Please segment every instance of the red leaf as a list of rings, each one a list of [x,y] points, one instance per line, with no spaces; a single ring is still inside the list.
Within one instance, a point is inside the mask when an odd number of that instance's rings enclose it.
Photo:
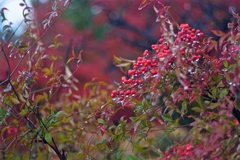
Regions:
[[[212,33],[219,37],[221,37],[225,35],[225,33],[219,30],[211,30]]]
[[[105,129],[103,124],[100,129],[101,129],[102,132],[108,134],[108,133]]]

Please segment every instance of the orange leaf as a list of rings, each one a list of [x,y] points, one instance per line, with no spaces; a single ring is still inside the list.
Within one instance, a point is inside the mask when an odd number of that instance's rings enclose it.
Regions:
[[[152,2],[154,0],[143,0],[138,8],[138,10],[141,10]]]
[[[71,59],[70,57],[66,63],[67,64],[71,61],[77,57],[71,57]]]
[[[77,61],[82,61],[82,56],[83,50],[80,50],[80,51],[77,58],[79,60]]]
[[[74,49],[74,47],[72,47],[72,57],[74,57],[75,59],[76,55]]]
[[[71,50],[72,57],[68,59],[69,60],[65,63],[67,64],[74,59],[76,59],[76,55],[74,49],[74,47],[72,47],[72,52]]]

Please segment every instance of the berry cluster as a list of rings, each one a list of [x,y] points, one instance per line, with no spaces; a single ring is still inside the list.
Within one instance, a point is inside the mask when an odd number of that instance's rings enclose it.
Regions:
[[[196,150],[200,150],[199,151],[203,149],[203,147],[202,145],[194,146],[190,143],[187,144],[179,146],[176,146],[171,148],[166,151],[165,150],[164,156],[163,154],[164,159],[169,160],[173,159],[177,157],[178,160],[196,159],[200,158],[197,155],[198,151]],[[215,156],[211,159],[215,160],[219,160],[220,159],[220,155],[216,156]],[[202,156],[201,158],[203,158]]]
[[[177,159],[187,159],[185,158],[193,159],[194,157],[194,146],[193,146],[190,144],[184,144],[186,145],[178,146],[177,146],[173,148],[168,149],[164,154],[164,158],[167,160],[170,160],[175,157],[180,157]]]
[[[7,131],[8,135],[13,135],[11,136],[15,135],[14,136],[16,135],[18,131],[26,131],[26,127],[11,127],[7,129]]]
[[[158,77],[162,71],[168,70],[175,58],[176,57],[172,54],[172,50],[169,47],[167,42],[164,36],[162,35],[158,42],[158,44],[154,44],[151,46],[153,51],[151,53],[147,50],[145,50],[142,57],[138,57],[136,62],[133,63],[133,69],[128,70],[128,78],[125,76],[122,77],[122,84],[118,90],[112,90],[111,96],[114,100],[119,101],[123,101],[125,98],[130,97],[135,95],[139,88],[142,88],[145,82],[152,82],[153,78]],[[175,41],[175,45],[180,46],[180,53],[183,57],[183,59],[187,59],[187,63],[193,63],[197,61],[201,58],[204,51],[203,46],[202,48],[204,35],[200,30],[190,28],[188,24],[181,24],[179,28],[179,32],[177,33]]]
[[[145,56],[141,57],[138,57],[137,62],[134,62],[133,65],[133,69],[128,70],[128,76],[131,78],[127,79],[126,75],[122,77],[122,84],[119,89],[120,90],[113,90],[111,94],[111,97],[117,100],[123,101],[122,100],[125,98],[130,96],[134,96],[136,93],[136,89],[141,87],[143,83],[143,75],[147,75],[148,73],[152,73],[152,75],[158,74],[157,73],[157,63],[156,59],[151,60],[145,58],[149,55],[148,50],[144,50],[146,51],[142,54]]]
[[[189,25],[187,24],[181,24],[179,28],[179,30],[177,34],[177,38],[175,40],[176,44],[178,44],[181,46],[180,53],[186,58],[188,63],[194,63],[192,62],[197,61],[201,58],[201,54],[204,52],[203,43],[204,35],[200,30],[189,27]]]
[[[113,90],[111,94],[111,97],[116,100],[120,100],[121,101],[128,97],[134,96],[136,94],[136,90],[137,90],[143,86],[143,80],[144,82],[151,81],[153,77],[154,78],[157,77],[159,70],[160,61],[163,61],[166,56],[171,55],[171,51],[167,45],[166,46],[165,42],[163,35],[161,39],[159,39],[159,44],[153,44],[152,47],[153,51],[152,55],[148,50],[145,50],[142,57],[138,57],[136,62],[133,63],[133,69],[128,70],[128,80],[126,76],[122,76],[122,84],[118,90]],[[171,56],[168,60],[167,64],[169,64],[174,60]]]

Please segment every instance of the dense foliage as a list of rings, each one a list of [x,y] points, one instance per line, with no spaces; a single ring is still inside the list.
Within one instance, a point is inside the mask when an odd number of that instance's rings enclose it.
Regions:
[[[179,25],[172,15],[176,15],[170,13],[170,7],[166,6],[164,1],[156,0],[146,0],[135,2],[128,9],[123,16],[116,9],[126,7],[127,2],[120,3],[109,1],[84,1],[56,0],[51,5],[33,1],[33,8],[23,0],[20,4],[23,8],[23,22],[27,26],[24,32],[20,37],[16,37],[13,29],[5,14],[7,8],[1,8],[2,31],[1,36],[1,68],[0,72],[1,84],[0,118],[1,124],[0,155],[2,159],[132,159],[239,159],[240,99],[240,16],[231,8],[233,20],[227,24],[227,31],[215,30],[210,31],[215,35],[214,39],[205,34],[197,26],[184,23]],[[120,73],[106,75],[104,71],[109,60],[109,55],[113,55],[117,48],[120,53],[125,52],[126,58],[113,56],[114,63],[124,75],[120,78]],[[67,11],[81,7],[86,15],[79,14],[80,22]],[[81,32],[76,32],[62,17],[66,17]],[[129,15],[144,12],[142,21],[138,16],[133,18]],[[91,78],[81,78],[80,72],[84,72],[86,76],[91,77],[92,81],[82,84]],[[49,10],[43,13],[41,9],[42,5]],[[123,28],[109,30],[118,25]],[[131,57],[127,54],[131,52],[137,53]],[[116,85],[108,84],[116,79]],[[142,55],[137,54],[144,48]],[[88,57],[96,62],[88,61]],[[152,14],[147,14],[150,8]],[[104,34],[109,38],[103,39]],[[69,35],[75,36],[64,38]],[[114,76],[112,80],[108,79]]]

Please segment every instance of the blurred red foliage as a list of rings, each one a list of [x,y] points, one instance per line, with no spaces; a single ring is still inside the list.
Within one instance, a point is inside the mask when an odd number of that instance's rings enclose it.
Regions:
[[[139,11],[137,7],[141,2],[141,0],[117,0],[113,1],[109,0],[93,0],[89,1],[73,1],[73,3],[67,11],[66,16],[64,16],[55,23],[41,40],[46,44],[46,55],[59,55],[64,58],[55,63],[55,68],[63,68],[71,55],[71,47],[73,46],[76,52],[84,49],[83,58],[83,62],[78,70],[74,75],[80,81],[79,85],[80,93],[84,84],[94,78],[112,83],[118,80],[122,75],[119,70],[112,63],[113,55],[120,56],[129,59],[136,59],[146,49],[151,49],[151,44],[157,43],[157,39],[160,35],[158,24],[155,22],[156,18],[156,14],[151,5],[150,5]],[[179,1],[175,0],[169,1],[163,0],[159,1],[166,6],[171,6],[169,11],[177,23],[186,22],[195,28],[202,30],[205,35],[214,36],[209,31],[212,29],[218,29],[225,30],[228,22],[231,16],[230,11],[230,6],[234,10],[238,10],[239,0],[223,1],[210,1],[206,0],[200,1]],[[37,2],[33,4],[35,20],[37,20],[37,29],[40,36],[44,31],[42,21],[48,17],[47,13],[51,11],[52,2],[43,3]],[[47,48],[52,42],[54,37],[59,33],[63,36],[59,39],[63,45],[55,50]],[[0,79],[4,80],[6,77],[7,68],[2,65]],[[39,76],[39,84],[38,89],[45,87],[44,77]],[[17,65],[18,59],[11,58],[11,63],[13,69]],[[87,17],[89,24],[81,24],[81,17]],[[68,64],[71,70],[76,68],[74,61]],[[74,12],[79,10],[83,10],[79,16]],[[90,12],[84,13],[84,7]],[[80,24],[84,26],[80,30],[78,27]],[[69,21],[73,16],[76,21]],[[25,65],[21,64],[19,69]],[[2,62],[5,59],[1,58]]]

